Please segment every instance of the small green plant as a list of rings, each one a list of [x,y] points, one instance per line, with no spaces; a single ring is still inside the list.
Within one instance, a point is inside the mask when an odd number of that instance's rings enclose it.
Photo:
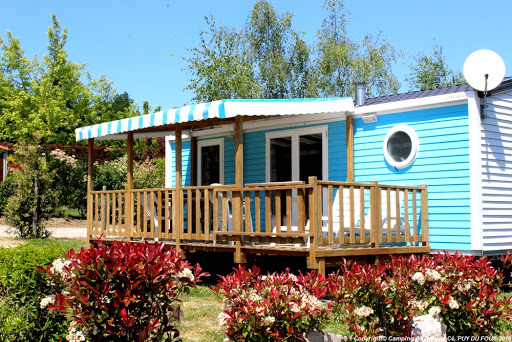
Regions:
[[[67,339],[95,341],[161,341],[179,336],[176,326],[179,313],[180,294],[196,284],[206,274],[201,272],[199,265],[192,266],[173,248],[166,250],[163,244],[136,243],[115,241],[110,247],[99,242],[98,246],[87,250],[83,248],[78,252],[71,250],[64,259],[55,260],[52,267],[37,268],[50,276],[55,284],[62,284],[55,290],[65,289],[43,299],[44,303],[52,312],[67,313],[72,321]]]

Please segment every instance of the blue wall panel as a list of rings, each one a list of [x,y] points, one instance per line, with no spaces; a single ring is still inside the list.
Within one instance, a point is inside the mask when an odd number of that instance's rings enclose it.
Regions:
[[[183,186],[189,186],[191,183],[191,173],[189,168],[191,155],[190,152],[190,141],[182,141],[182,180]],[[176,154],[176,148],[175,143],[171,143],[172,153],[172,164],[171,162],[172,168],[171,183],[171,187],[175,187],[176,183],[176,173],[174,172],[175,168]]]
[[[429,195],[429,218],[431,249],[470,250],[471,245],[470,224],[470,202],[468,114],[466,104],[446,107],[382,115],[378,115],[378,122],[365,125],[361,119],[354,119],[354,154],[355,182],[368,182],[374,180],[384,184],[395,184],[414,185],[427,184]],[[385,161],[382,146],[387,133],[395,124],[407,124],[416,130],[420,141],[420,147],[417,159],[410,167],[402,170],[396,170]]]

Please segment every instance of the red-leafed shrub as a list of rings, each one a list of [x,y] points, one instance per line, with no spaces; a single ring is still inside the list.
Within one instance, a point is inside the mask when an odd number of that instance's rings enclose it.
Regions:
[[[413,316],[428,314],[439,317],[445,326],[448,335],[467,336],[486,336],[499,332],[501,323],[510,318],[511,300],[497,298],[503,282],[503,276],[500,271],[493,268],[487,258],[480,258],[459,254],[439,253],[435,255],[392,258],[389,263],[362,266],[355,263],[344,263],[340,272],[330,275],[327,281],[329,292],[334,300],[334,311],[349,327],[354,336],[361,337],[382,336],[411,336]],[[510,263],[511,258],[508,254],[503,260],[504,264]]]
[[[64,282],[64,291],[53,296],[43,299],[41,306],[46,306],[50,309],[68,313],[74,321],[71,325],[68,340],[109,341],[117,340],[136,341],[156,341],[177,336],[176,324],[179,313],[180,292],[192,286],[207,274],[202,273],[199,265],[191,267],[187,261],[181,258],[180,253],[173,249],[166,250],[163,244],[116,242],[109,246],[100,242],[97,247],[68,252],[65,260],[57,259],[51,268],[38,268],[49,274],[55,283]]]
[[[215,288],[216,292],[226,297],[223,304],[223,310],[219,316],[219,323],[224,327],[226,336],[232,341],[306,341],[305,334],[310,331],[319,331],[327,320],[329,305],[321,300],[326,294],[325,277],[321,275],[317,276],[314,272],[303,275],[295,276],[287,271],[283,273],[274,273],[261,276],[257,267],[250,269],[240,266],[232,274],[222,277]]]

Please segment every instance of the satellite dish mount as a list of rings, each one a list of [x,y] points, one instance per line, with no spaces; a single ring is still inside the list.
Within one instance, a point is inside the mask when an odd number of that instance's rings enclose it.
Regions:
[[[500,85],[503,80],[505,73],[505,64],[498,54],[490,50],[479,50],[472,53],[466,60],[464,64],[463,71],[466,80],[473,89],[483,92],[484,97],[481,103],[481,108],[480,115],[481,119],[487,118],[487,93]]]

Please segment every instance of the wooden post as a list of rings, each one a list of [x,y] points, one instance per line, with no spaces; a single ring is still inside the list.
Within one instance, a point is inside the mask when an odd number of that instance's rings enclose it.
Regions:
[[[176,235],[175,244],[176,250],[181,252],[181,247],[180,245],[182,232],[184,227],[183,224],[184,220],[183,203],[182,180],[182,129],[180,124],[176,124],[175,133],[175,148],[176,152],[175,154],[176,158],[175,167],[176,189],[177,199],[172,198],[176,205],[176,210],[173,211],[173,221],[176,222]]]
[[[347,182],[354,182],[354,135],[353,118],[350,116],[346,116],[346,147],[347,169]]]
[[[92,234],[93,222],[93,201],[92,192],[94,187],[93,178],[94,154],[94,138],[89,138],[88,141],[88,163],[87,186],[87,247],[91,247],[91,243],[90,239]]]
[[[239,115],[235,117],[235,185],[238,190],[233,193],[233,230],[238,233],[242,232],[243,220],[243,212],[242,205],[243,205],[241,188],[243,188],[243,148],[244,150],[243,141],[243,117]],[[236,236],[236,248],[234,258],[234,263],[246,263],[247,261],[245,255],[242,251],[241,248],[243,244],[243,238],[240,234]]]
[[[133,198],[133,168],[134,156],[133,149],[134,141],[133,132],[129,132],[127,140],[127,190],[125,200],[125,232],[128,241],[132,241],[133,237],[134,230],[133,221],[133,205],[134,207]]]
[[[428,207],[428,187],[425,183],[420,186],[424,189],[421,192],[421,221],[422,237],[423,245],[425,246],[429,246],[429,230]]]
[[[371,215],[370,224],[370,237],[371,247],[378,248],[380,244],[380,238],[382,235],[382,228],[381,211],[380,206],[381,198],[379,189],[377,181],[371,181],[372,186],[370,192],[370,211]]]
[[[319,261],[316,256],[317,250],[320,244],[320,240],[322,239],[321,224],[319,228],[318,205],[318,190],[317,177],[313,176],[308,178],[308,183],[313,186],[309,191],[309,212],[310,232],[314,235],[310,236],[309,255],[307,265],[308,268],[313,269],[319,269]],[[318,230],[320,230],[320,235],[318,235]]]
[[[190,142],[190,156],[189,160],[190,166],[189,165],[190,175],[190,185],[193,186],[197,185],[197,177],[198,179],[197,172],[197,138],[193,137],[191,137]],[[201,185],[205,185],[207,184],[203,184]]]

